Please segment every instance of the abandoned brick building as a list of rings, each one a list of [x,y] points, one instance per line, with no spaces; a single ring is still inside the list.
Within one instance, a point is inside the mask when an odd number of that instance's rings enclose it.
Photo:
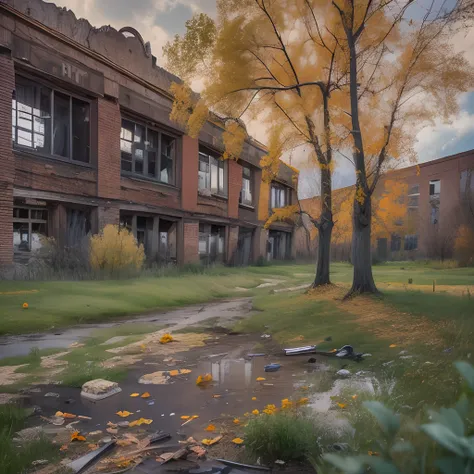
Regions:
[[[221,161],[223,123],[216,116],[205,125],[197,139],[191,138],[169,118],[172,102],[169,86],[179,79],[161,68],[138,32],[129,26],[118,31],[110,27],[93,28],[86,19],[77,19],[73,12],[39,0],[0,0],[0,265],[10,265],[13,261],[25,262],[42,246],[43,236],[52,237],[64,247],[73,246],[90,233],[96,233],[107,224],[119,224],[129,228],[144,247],[149,261],[196,262],[222,262],[245,265],[260,258],[283,259],[294,255],[293,227],[286,223],[275,223],[267,231],[263,226],[270,208],[283,207],[296,199],[294,184],[295,170],[282,163],[277,179],[270,184],[261,182],[260,158],[267,153],[263,145],[249,138],[238,161]]]
[[[373,226],[372,238],[373,244],[372,254],[378,260],[400,260],[420,258],[452,258],[455,239],[459,228],[462,224],[474,229],[474,150],[468,151],[388,172],[381,180],[377,186],[374,196],[374,202],[386,191],[386,182],[402,183],[405,195],[396,197],[401,201],[403,216],[388,229],[383,226]],[[350,260],[351,226],[349,220],[342,232],[338,227],[343,219],[338,216],[341,202],[353,199],[354,186],[334,190],[333,201],[336,225],[333,232],[332,247],[332,260]],[[301,258],[316,255],[317,239],[313,238],[309,242],[304,227],[299,227],[295,235],[296,255]],[[320,204],[319,197],[300,200],[300,204],[310,215],[317,216]]]

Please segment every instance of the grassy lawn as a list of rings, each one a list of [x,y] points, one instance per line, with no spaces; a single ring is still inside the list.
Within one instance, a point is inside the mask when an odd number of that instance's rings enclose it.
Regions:
[[[242,269],[218,267],[207,270],[202,274],[187,274],[150,278],[110,281],[48,281],[38,282],[0,281],[0,334],[11,334],[28,333],[92,322],[204,302],[219,298],[257,295],[268,293],[269,289],[255,290],[256,286],[266,278],[286,280],[279,286],[293,286],[311,282],[315,265],[281,264],[261,267],[250,267]],[[431,285],[434,279],[440,285],[474,285],[474,268],[451,268],[439,269],[436,264],[398,262],[374,266],[375,279],[380,283],[406,283],[410,277],[416,285]],[[352,267],[347,264],[332,264],[332,278],[335,283],[348,285],[352,277]],[[249,292],[236,292],[235,287],[249,288]],[[24,302],[28,302],[28,309],[21,308]]]

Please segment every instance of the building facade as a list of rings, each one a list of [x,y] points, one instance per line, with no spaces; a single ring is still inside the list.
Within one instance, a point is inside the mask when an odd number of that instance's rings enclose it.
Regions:
[[[169,119],[172,102],[169,87],[180,80],[157,65],[149,46],[135,29],[127,27],[118,31],[108,26],[96,30],[85,19],[77,19],[72,11],[38,0],[0,0],[0,265],[10,265],[14,262],[27,262],[41,246],[44,237],[51,237],[66,248],[74,246],[87,235],[98,232],[109,223],[129,228],[144,247],[149,262],[250,264],[258,259],[286,259],[295,255],[294,227],[287,223],[278,223],[265,230],[263,226],[272,207],[282,207],[296,200],[295,170],[281,163],[278,177],[271,184],[263,183],[260,160],[266,153],[265,146],[250,138],[246,140],[240,160],[220,160],[223,150],[222,133],[225,125],[215,116],[205,125],[197,138],[188,137],[182,128]]]
[[[372,254],[378,260],[398,260],[418,258],[452,258],[454,249],[454,244],[460,225],[466,225],[474,230],[474,149],[465,152],[389,172],[378,183],[373,199],[378,200],[394,186],[387,183],[403,184],[404,195],[396,196],[400,207],[397,213],[397,219],[386,226],[380,223],[374,225]],[[333,191],[334,210],[336,223],[333,234],[332,256],[334,260],[350,260],[351,221],[337,216],[342,203],[348,200],[352,202],[354,190],[352,186]],[[317,236],[314,231],[309,240],[304,227],[300,227],[295,236],[296,253],[298,257],[316,256]],[[301,200],[301,205],[309,214],[317,216],[319,211],[319,197]],[[337,226],[346,226],[342,230]],[[382,208],[384,203],[380,201]]]

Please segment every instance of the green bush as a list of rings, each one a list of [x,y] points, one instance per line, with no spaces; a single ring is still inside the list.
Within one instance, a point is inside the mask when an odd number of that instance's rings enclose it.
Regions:
[[[317,458],[321,455],[320,440],[320,433],[312,419],[302,412],[289,412],[283,411],[270,415],[260,415],[249,422],[245,430],[245,445],[246,449],[252,457],[259,458],[267,462],[272,462],[276,460],[291,461],[299,461],[308,458]]]
[[[373,401],[364,403],[365,408],[374,416],[381,431],[376,451],[353,456],[342,456],[335,454],[326,454],[322,457],[330,464],[346,474],[362,474],[366,473],[387,474],[423,474],[430,473],[455,474],[474,474],[474,432],[471,420],[474,407],[471,399],[464,394],[454,407],[428,411],[429,423],[416,424],[409,422],[404,427],[400,415],[389,409],[381,403]],[[474,393],[474,368],[466,362],[457,362],[455,366],[465,380],[469,390]],[[411,436],[405,435],[411,432]]]

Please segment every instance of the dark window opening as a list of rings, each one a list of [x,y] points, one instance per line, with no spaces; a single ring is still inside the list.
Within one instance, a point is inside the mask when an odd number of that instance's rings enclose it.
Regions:
[[[17,76],[15,93],[12,99],[12,139],[15,146],[63,158],[86,163],[90,162],[90,103]]]
[[[281,231],[269,230],[269,238],[267,244],[267,260],[283,260],[291,258],[291,233]]]
[[[168,184],[175,184],[176,139],[160,131],[154,130],[126,119],[122,119],[122,123],[120,139],[121,155],[121,168],[122,172],[144,177],[159,181]]]
[[[91,230],[91,225],[90,210],[67,208],[66,212],[67,214],[67,226],[65,238],[65,245],[68,247],[76,247],[81,245],[87,237]]]
[[[48,213],[47,209],[41,208],[22,207],[13,207],[13,242],[14,252],[31,252],[39,250],[43,245],[43,239],[48,236]]]
[[[401,238],[400,236],[396,234],[392,234],[391,239],[391,245],[390,245],[392,253],[393,252],[402,250],[401,249]]]
[[[288,206],[290,203],[289,195],[290,197],[290,190],[286,187],[281,185],[275,184],[271,184],[270,209],[281,208]]]
[[[163,263],[176,262],[177,226],[177,222],[164,219],[163,220],[160,216],[159,221],[159,235],[158,260]]]
[[[430,195],[429,200],[431,208],[430,215],[430,220],[431,224],[435,225],[439,223],[440,205],[440,180],[432,180],[429,184],[429,191]]]
[[[223,263],[225,258],[225,227],[221,226],[201,223],[199,226],[199,254],[201,262],[205,264]]]
[[[406,235],[405,237],[404,246],[404,250],[416,250],[418,247],[418,236],[416,235]]]

